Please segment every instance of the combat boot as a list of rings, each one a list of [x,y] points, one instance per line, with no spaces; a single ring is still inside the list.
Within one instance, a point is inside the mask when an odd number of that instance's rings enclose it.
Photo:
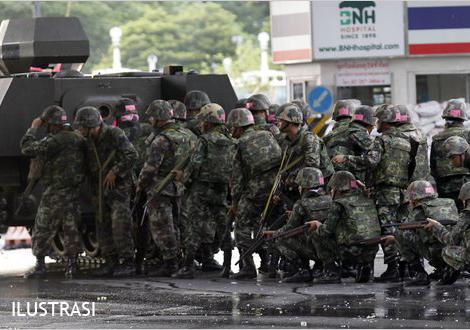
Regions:
[[[357,273],[356,270],[353,265],[345,263],[342,263],[341,266],[341,277],[343,278],[347,278],[351,277],[355,278]]]
[[[319,277],[323,274],[323,263],[320,261],[315,261],[312,271],[312,278]]]
[[[252,255],[249,255],[244,258],[243,266],[238,273],[234,274],[233,278],[236,279],[252,279],[257,277],[257,273],[255,265],[253,259]]]
[[[65,271],[65,278],[68,279],[72,279],[76,277],[78,272],[78,262],[77,257],[68,257],[67,260]]]
[[[132,276],[136,274],[136,271],[135,262],[133,258],[129,258],[124,260],[122,264],[118,264],[115,268],[113,274],[116,277],[125,277]]]
[[[429,279],[432,281],[436,281],[441,279],[443,274],[443,269],[439,268],[435,268],[433,272],[430,274],[429,275]]]
[[[410,265],[410,270],[415,274],[413,278],[412,278],[408,281],[406,281],[405,286],[409,287],[412,286],[426,286],[430,284],[430,280],[428,275],[421,264],[420,262],[413,264]]]
[[[202,251],[202,271],[204,272],[208,272],[221,271],[222,267],[213,257],[212,249],[210,244],[204,244]]]
[[[37,259],[35,267],[29,272],[24,275],[24,277],[28,279],[39,278],[45,278],[46,276],[45,261],[45,257],[39,256],[35,257]]]
[[[369,262],[364,264],[360,264],[358,268],[357,273],[355,280],[356,283],[367,283],[371,280],[372,276],[372,268]]]
[[[151,276],[158,277],[170,277],[175,273],[178,271],[178,262],[176,258],[172,258],[174,259],[165,260],[161,266],[156,269],[149,271],[149,275]]]
[[[460,273],[460,270],[456,270],[453,268],[449,266],[447,266],[443,269],[442,273],[442,277],[440,281],[437,283],[440,285],[450,285],[456,282],[459,277]]]
[[[384,273],[382,273],[379,277],[375,277],[374,280],[375,282],[382,283],[398,282],[399,280],[399,274],[398,263],[395,261],[393,261],[387,264],[387,268]]]
[[[408,263],[404,261],[400,261],[398,266],[399,278],[400,281],[405,281],[410,279],[409,266],[409,264]]]
[[[341,271],[339,267],[334,262],[325,265],[322,275],[313,279],[313,284],[340,284],[341,282]]]
[[[268,275],[269,273],[269,256],[266,249],[261,248],[258,252],[258,253],[260,257],[260,266],[258,269],[259,272],[264,275]]]
[[[223,268],[219,275],[219,276],[224,278],[228,278],[233,274],[231,270],[231,264],[232,254],[232,250],[230,249],[226,249],[228,250],[224,250],[224,257]]]
[[[308,269],[299,269],[295,274],[282,280],[283,283],[299,283],[310,282],[312,279],[312,275],[310,270]]]
[[[107,258],[104,265],[103,265],[98,269],[92,272],[91,275],[97,277],[112,277],[116,266],[118,261],[115,257],[111,257]]]
[[[170,276],[174,278],[187,279],[193,279],[195,274],[194,257],[192,254],[187,254],[185,258],[184,264],[182,268],[181,268],[175,273]]]
[[[278,253],[272,253],[270,256],[268,270],[268,275],[267,273],[268,278],[276,278],[279,264],[279,261],[280,257]]]

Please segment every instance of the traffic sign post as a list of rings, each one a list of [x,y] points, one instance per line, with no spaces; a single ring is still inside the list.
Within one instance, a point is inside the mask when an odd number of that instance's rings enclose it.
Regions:
[[[332,94],[326,87],[322,86],[317,86],[308,93],[307,100],[310,106],[314,112],[321,113],[327,112],[331,106],[333,102],[333,98]]]

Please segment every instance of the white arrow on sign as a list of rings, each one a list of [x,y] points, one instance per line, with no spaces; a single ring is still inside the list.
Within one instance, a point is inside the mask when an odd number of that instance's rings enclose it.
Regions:
[[[319,107],[323,101],[328,95],[328,91],[327,90],[323,91],[323,92],[318,99],[319,100],[314,100],[314,107]]]

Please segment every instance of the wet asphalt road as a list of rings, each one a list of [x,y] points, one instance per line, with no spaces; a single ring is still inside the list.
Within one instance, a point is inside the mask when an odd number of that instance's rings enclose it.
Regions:
[[[191,328],[265,328],[278,327],[301,328],[327,327],[342,328],[470,328],[470,290],[464,278],[451,286],[438,286],[433,283],[430,287],[406,288],[399,284],[356,284],[349,280],[345,284],[327,286],[280,284],[274,280],[242,281],[236,282],[201,273],[197,279],[191,280],[158,279],[146,277],[104,280],[90,279],[65,280],[57,273],[47,280],[26,280],[22,278],[9,276],[0,278],[0,327],[89,328],[170,328],[182,327]],[[64,316],[26,317],[12,316],[12,301],[22,303],[40,301],[96,302],[96,313],[94,317],[70,317]]]

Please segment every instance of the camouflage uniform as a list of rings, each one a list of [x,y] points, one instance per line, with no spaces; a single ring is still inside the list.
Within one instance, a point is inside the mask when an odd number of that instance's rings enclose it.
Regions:
[[[147,192],[149,226],[153,240],[161,252],[165,264],[161,267],[166,269],[165,275],[170,275],[172,270],[177,270],[177,260],[179,256],[178,225],[179,218],[180,200],[182,193],[182,184],[173,180],[159,192],[154,191],[161,182],[171,171],[180,160],[190,152],[191,146],[188,136],[180,130],[179,125],[173,122],[173,110],[167,102],[162,100],[156,100],[149,105],[147,114],[156,120],[167,121],[157,131],[157,135],[149,147],[146,161],[138,179],[137,189]]]
[[[280,134],[279,128],[272,123],[268,123],[266,120],[271,103],[265,95],[261,94],[256,94],[249,97],[245,102],[245,107],[252,112],[255,122],[254,129],[259,130],[264,130],[268,131],[272,133],[274,137],[278,138]],[[256,114],[263,113],[263,116]]]
[[[124,133],[119,127],[111,127],[103,123],[100,132],[99,136],[96,141],[89,139],[87,141],[87,149],[88,169],[91,175],[91,182],[93,186],[93,191],[97,193],[100,167],[109,159],[108,167],[101,170],[105,176],[111,169],[117,175],[116,186],[112,189],[104,189],[103,194],[103,206],[102,223],[98,223],[98,238],[103,256],[107,259],[116,259],[118,256],[126,260],[130,260],[134,258],[134,247],[131,228],[130,195],[133,187],[132,176],[133,167],[138,157],[137,152]],[[98,196],[95,196],[96,203],[98,203]]]
[[[333,264],[338,256],[342,263],[355,264],[359,266],[358,275],[355,281],[362,282],[367,282],[370,278],[373,262],[378,249],[378,244],[364,245],[355,244],[359,241],[378,237],[380,234],[380,224],[373,200],[366,196],[359,190],[357,181],[351,173],[343,171],[339,171],[334,174],[328,185],[328,189],[333,191],[334,195],[333,200],[333,204],[327,217],[323,225],[319,226],[312,239],[318,254],[319,259],[323,261],[327,269]]]
[[[233,204],[236,206],[235,223],[235,238],[237,246],[241,251],[246,250],[253,242],[252,234],[257,230],[259,225],[258,221],[264,207],[281,161],[281,150],[271,133],[265,131],[261,131],[253,129],[254,119],[250,112],[245,109],[234,109],[229,117],[229,124],[234,127],[243,127],[244,131],[238,141],[238,145],[233,165],[233,172],[230,184]],[[247,256],[244,261],[244,266],[250,275],[256,275],[252,256]]]
[[[453,200],[445,198],[438,198],[437,194],[431,184],[428,181],[420,180],[410,184],[407,192],[411,201],[415,201],[416,204],[411,209],[406,222],[421,221],[430,218],[437,220],[458,220],[458,212]],[[423,229],[416,230],[397,230],[396,237],[400,252],[402,258],[412,266],[420,264],[420,258],[425,257],[434,268],[441,272],[446,265],[441,255],[443,246],[430,232]]]
[[[467,119],[465,103],[450,100],[442,116],[446,121],[446,126],[443,131],[433,136],[433,141],[431,147],[431,154],[430,158],[431,172],[437,183],[438,192],[440,197],[452,198],[460,209],[461,207],[458,197],[459,192],[462,185],[470,180],[470,170],[464,167],[459,168],[453,167],[447,156],[444,147],[444,143],[446,139],[452,136],[458,136],[464,138],[468,143],[470,140],[470,131],[464,127],[463,122]]]
[[[185,96],[184,100],[184,104],[188,110],[187,119],[185,126],[190,130],[197,136],[200,136],[202,132],[199,127],[199,122],[196,116],[195,112],[197,112],[205,105],[210,103],[210,100],[208,96],[205,92],[197,90],[193,90],[188,92]]]
[[[349,126],[352,118],[352,115],[356,107],[362,104],[359,100],[349,99],[344,100],[339,100],[335,103],[333,111],[332,118],[335,122],[331,133],[325,136],[325,144],[329,138],[328,135],[332,134],[335,131],[340,128]]]
[[[78,134],[64,128],[56,133],[51,133],[41,140],[37,139],[37,128],[29,128],[21,141],[21,149],[23,154],[30,157],[39,157],[43,163],[43,173],[41,178],[44,189],[36,215],[32,238],[33,244],[33,254],[41,259],[50,253],[51,242],[58,230],[62,229],[64,234],[64,244],[65,256],[74,257],[82,250],[79,228],[80,220],[79,200],[80,186],[84,178],[84,162],[85,140]]]
[[[333,131],[325,137],[324,141],[328,151],[329,157],[332,158],[337,155],[345,155],[360,156],[365,154],[372,148],[373,142],[373,138],[369,135],[368,126],[373,126],[374,124],[372,108],[366,106],[362,106],[357,108],[352,121],[349,125],[341,127]],[[363,166],[362,167],[354,166],[346,161],[345,163],[334,164],[335,170],[338,171],[342,170],[351,172],[357,179],[365,183],[366,179],[367,168]]]
[[[188,211],[190,215],[188,223],[187,233],[184,239],[184,245],[186,252],[192,255],[191,264],[195,251],[202,247],[208,250],[203,257],[211,256],[211,245],[215,244],[218,250],[226,228],[227,200],[229,189],[228,185],[232,174],[232,164],[235,148],[235,143],[224,126],[225,116],[222,108],[218,106],[222,111],[224,119],[211,129],[200,136],[194,153],[191,157],[190,162],[184,173],[183,182],[191,182],[188,194]],[[209,104],[202,108],[200,115],[201,121],[208,121],[204,118],[205,108],[214,104]]]
[[[293,209],[286,224],[276,231],[279,233],[284,232],[303,225],[306,221],[315,220],[319,221],[323,223],[327,218],[329,210],[332,205],[332,200],[330,196],[326,194],[323,185],[324,180],[320,170],[312,168],[306,167],[299,171],[296,180],[300,187],[305,188],[299,200],[295,202]],[[291,264],[295,264],[299,260],[304,261],[299,267],[308,267],[308,261],[311,260],[319,261],[312,238],[312,232],[306,232],[303,234],[288,238],[279,239],[276,244],[277,247],[281,253]],[[309,175],[312,176],[314,175],[319,178],[316,183],[311,180],[307,184],[301,180],[307,181],[302,177]],[[317,171],[313,174],[307,173],[312,171]]]

